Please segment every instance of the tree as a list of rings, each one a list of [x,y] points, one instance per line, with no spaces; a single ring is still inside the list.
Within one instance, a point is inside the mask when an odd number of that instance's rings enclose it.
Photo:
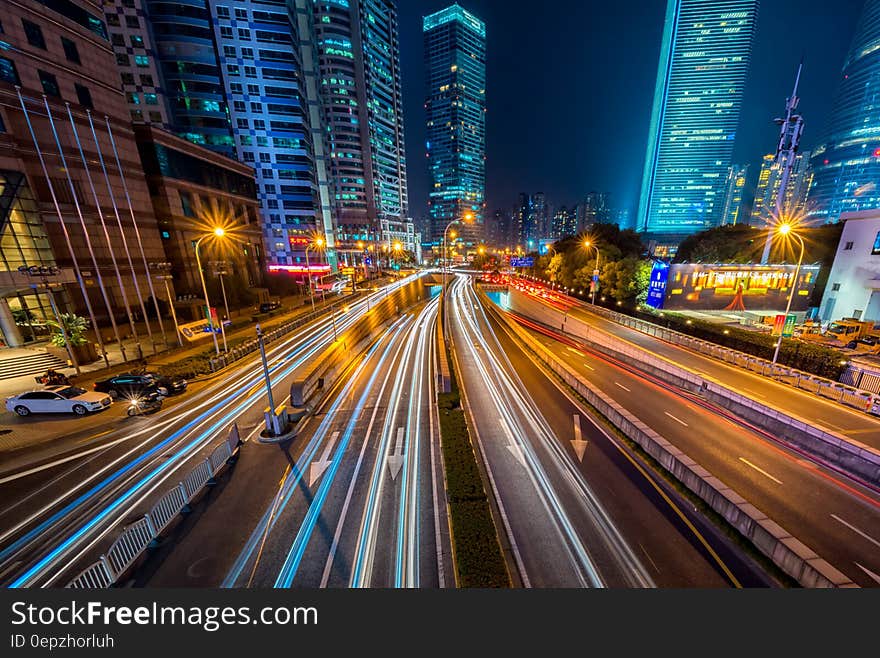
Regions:
[[[600,281],[600,291],[620,302],[642,302],[646,299],[648,286],[650,281],[651,262],[632,257],[628,257],[617,261],[608,262],[601,268]]]
[[[71,313],[65,313],[60,316],[61,321],[60,325],[57,321],[48,321],[48,324],[55,330],[50,339],[53,346],[58,347],[65,347],[66,345],[64,332],[62,334],[62,326],[66,333],[70,346],[73,347],[84,345],[88,343],[85,333],[88,328],[88,321],[84,318]]]
[[[546,275],[551,282],[556,282],[564,262],[564,254],[556,253],[551,258],[545,270]]]

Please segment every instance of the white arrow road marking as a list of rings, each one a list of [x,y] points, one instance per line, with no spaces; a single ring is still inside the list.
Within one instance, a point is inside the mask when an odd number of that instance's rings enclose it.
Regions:
[[[782,485],[783,483],[779,480],[762,469],[749,461],[742,457],[739,457],[739,460],[745,464],[763,475],[778,484]]]
[[[331,436],[325,447],[320,459],[314,462],[310,465],[309,476],[309,486],[312,487],[315,483],[327,469],[331,463],[330,454],[340,432],[334,431]]]
[[[831,514],[831,517],[847,527],[880,548],[880,542],[868,535],[864,532],[858,528],[845,521],[841,518],[834,514]]]
[[[855,562],[856,566],[857,566],[876,582],[880,585],[880,575],[879,575],[865,567],[859,563]]]
[[[688,424],[668,412],[664,412],[665,414],[666,415],[683,426],[688,427]]]
[[[526,468],[525,458],[521,447],[516,443],[512,433],[509,429],[503,418],[499,418],[499,421],[502,427],[508,429],[507,433],[511,442],[506,447],[523,468]]]
[[[573,414],[574,432],[574,438],[571,442],[579,461],[582,461],[588,442],[582,439],[580,420],[580,416],[577,414]]]
[[[387,461],[391,474],[393,481],[401,469],[403,462],[403,454],[404,428],[400,427],[397,431],[396,447],[392,447],[392,453],[387,457]]]

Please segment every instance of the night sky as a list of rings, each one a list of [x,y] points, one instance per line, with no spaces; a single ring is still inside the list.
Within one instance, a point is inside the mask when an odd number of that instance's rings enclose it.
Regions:
[[[666,0],[612,1],[556,0],[549,2],[514,0],[460,0],[460,4],[487,23],[487,210],[512,205],[518,192],[545,192],[550,205],[573,204],[591,190],[610,192],[613,206],[635,208],[642,171]],[[733,161],[752,164],[749,181],[753,187],[762,154],[774,152],[779,130],[771,120],[782,113],[801,55],[806,61],[799,94],[806,127],[800,148],[809,149],[819,141],[829,116],[839,74],[863,0],[761,0],[757,34]],[[424,111],[422,17],[453,3],[449,0],[399,0],[401,47],[411,217],[425,216],[429,184],[424,153]]]

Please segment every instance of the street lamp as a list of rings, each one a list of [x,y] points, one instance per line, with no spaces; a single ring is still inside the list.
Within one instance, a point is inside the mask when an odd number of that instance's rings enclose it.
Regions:
[[[776,230],[779,235],[783,237],[792,236],[797,240],[800,246],[800,251],[793,282],[792,283],[787,302],[784,318],[787,319],[791,306],[794,295],[799,283],[799,273],[801,268],[805,247],[803,239],[793,231],[790,223],[783,223],[778,226]],[[771,363],[776,364],[783,338],[785,323],[784,319],[780,335],[775,347],[774,354]]]
[[[585,248],[592,248],[596,250],[596,262],[593,274],[593,282],[591,300],[591,304],[595,305],[595,299],[596,289],[598,288],[599,266],[599,258],[600,254],[597,246],[592,243],[588,238],[583,244]]]
[[[445,228],[443,234],[442,266],[442,287],[443,301],[445,302],[445,297],[448,265],[447,260],[447,234],[451,226],[456,223],[468,223],[474,220],[474,213],[466,212],[461,220],[457,218],[450,221]],[[446,309],[444,303],[442,308],[444,327],[444,337],[448,342],[448,326]],[[456,236],[453,231],[453,238]]]
[[[307,278],[309,285],[309,289],[312,311],[315,312],[315,307],[313,291],[309,258],[308,254],[310,249],[318,249],[323,246],[325,240],[321,237],[316,237],[313,243],[309,243],[306,247],[305,252],[307,272]]]
[[[168,302],[175,328],[175,331],[179,345],[182,347],[183,343],[180,332],[173,300],[170,291],[168,281],[173,278],[170,273],[173,265],[169,262],[163,262],[161,263],[149,263],[149,268],[158,272],[154,277],[158,280],[163,281]]]
[[[214,330],[205,278],[200,259],[199,247],[201,242],[206,238],[212,237],[221,238],[225,236],[225,230],[221,227],[215,227],[213,231],[202,236],[195,243],[195,252],[197,264],[203,290],[205,304],[206,316],[211,327],[211,332],[215,348],[215,352],[219,357],[220,351],[218,341]],[[226,339],[222,321],[221,320],[220,325],[224,343],[224,348],[226,348]]]

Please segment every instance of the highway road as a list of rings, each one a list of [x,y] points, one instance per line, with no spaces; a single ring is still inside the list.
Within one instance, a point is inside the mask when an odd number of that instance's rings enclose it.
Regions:
[[[774,520],[859,585],[869,587],[880,585],[880,496],[840,475],[808,461],[801,455],[781,447],[763,432],[743,427],[723,409],[713,407],[691,395],[671,390],[668,385],[651,380],[631,365],[612,360],[574,339],[524,322],[539,340],[578,371],[581,376],[632,413]]]
[[[195,462],[226,437],[233,423],[237,423],[246,437],[254,434],[262,427],[262,411],[266,404],[265,389],[258,357],[254,356],[238,364],[193,395],[188,395],[172,408],[123,424],[102,438],[97,445],[90,443],[63,456],[3,474],[0,478],[0,493],[4,501],[0,516],[0,583],[13,587],[62,585],[109,544],[115,527],[144,513],[153,499],[178,482]],[[287,399],[290,375],[334,340],[329,316],[267,347],[276,402]],[[342,332],[366,313],[370,302],[365,298],[336,315],[337,329]]]
[[[151,586],[296,587],[445,587],[453,585],[435,403],[434,368],[437,297],[402,316],[368,351],[287,446],[271,446],[251,442],[243,447],[235,476],[208,504],[204,512],[143,570],[137,584]],[[235,524],[227,522],[232,514],[240,521]]]
[[[485,312],[467,277],[459,276],[450,289],[449,321],[461,386],[482,457],[522,584],[533,587],[766,586],[769,580],[676,495],[661,484],[578,403],[567,397]]]
[[[554,302],[561,303],[570,308],[569,313],[597,328],[650,351],[679,365],[722,382],[738,392],[759,402],[780,408],[804,419],[880,450],[880,418],[849,408],[812,394],[662,340],[616,323],[609,319],[591,312],[587,303],[559,293],[552,293]],[[546,303],[549,299],[536,297]]]

